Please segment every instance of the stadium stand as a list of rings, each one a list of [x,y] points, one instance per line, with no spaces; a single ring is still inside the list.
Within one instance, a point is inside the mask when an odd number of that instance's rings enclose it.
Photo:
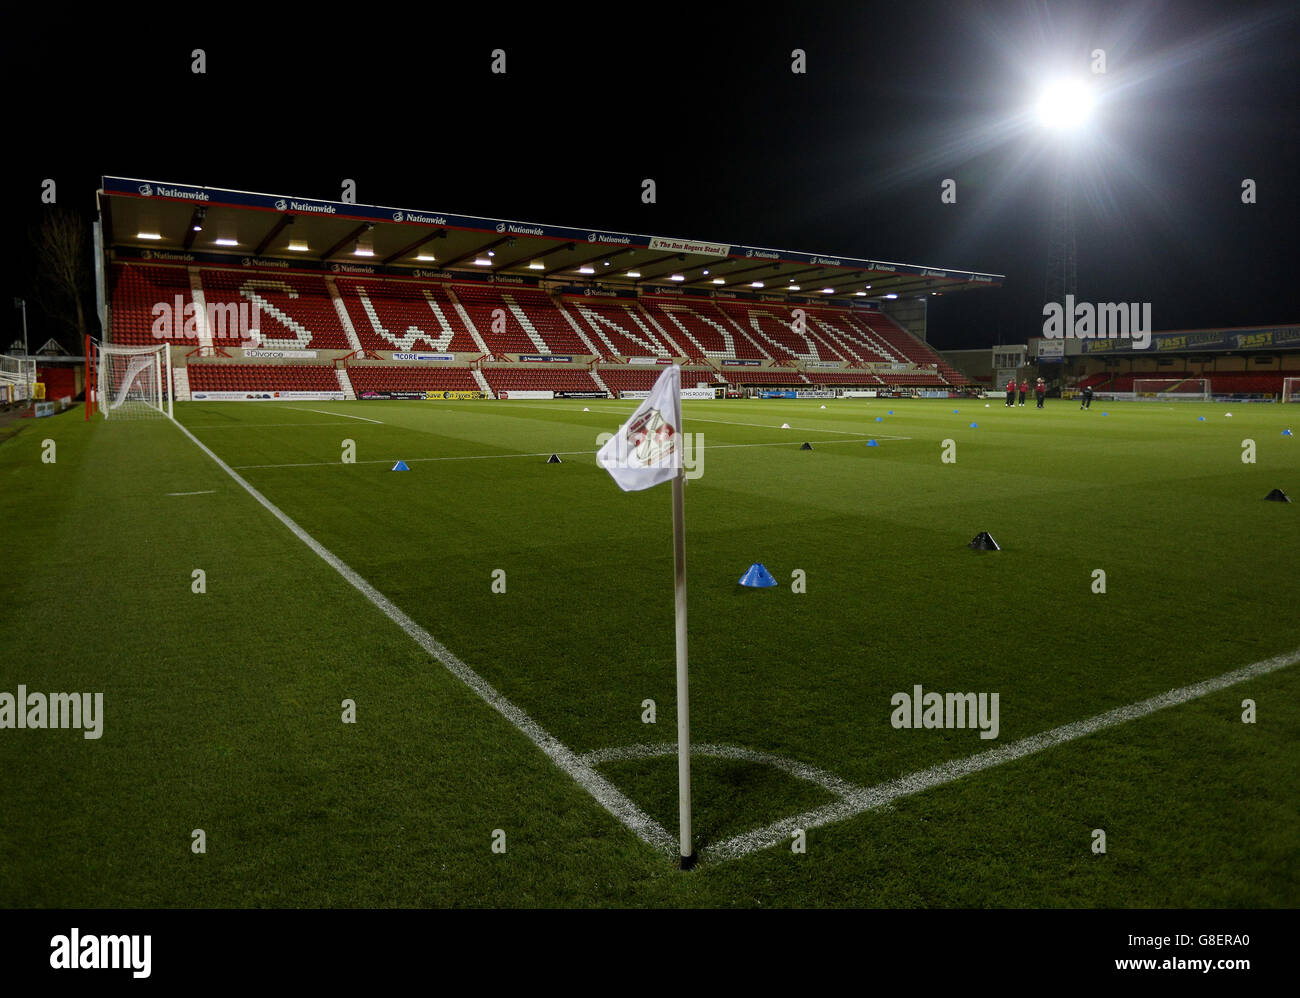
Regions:
[[[727,317],[714,302],[702,299],[681,299],[646,295],[639,302],[650,320],[670,336],[692,361],[738,359],[751,359],[762,360],[769,356],[746,332]]]
[[[189,273],[183,267],[117,263],[112,265],[110,298],[113,314],[112,341],[121,345],[132,346],[156,345],[160,340],[155,338],[152,331],[155,320],[153,309],[156,303],[174,304],[177,295],[181,297],[183,309],[192,303]],[[177,324],[167,342],[196,344],[194,340],[185,338],[183,324]]]
[[[590,351],[544,292],[524,287],[503,287],[463,283],[452,286],[452,291],[469,316],[492,355],[525,354],[585,355]],[[503,326],[503,332],[494,331],[494,314],[497,310]]]
[[[603,359],[618,357],[648,357],[669,358],[677,353],[665,340],[661,332],[655,329],[639,312],[633,303],[574,296],[565,296],[562,305],[579,319],[588,338],[597,346]]]
[[[723,373],[727,381],[734,385],[748,385],[805,386],[810,383],[804,374],[793,368],[776,369],[742,368],[735,369],[724,368]]]
[[[469,367],[434,366],[348,365],[347,372],[354,390],[358,393],[369,391],[480,391]]]
[[[879,376],[871,372],[858,369],[844,369],[833,371],[804,371],[805,376],[812,384],[821,385],[847,386],[852,385],[877,386],[884,383]]]
[[[335,282],[362,347],[368,351],[400,351],[427,350],[439,353],[480,353],[478,345],[443,287],[433,282],[424,283],[379,279],[339,278]]]
[[[599,392],[601,388],[586,369],[560,368],[553,366],[545,368],[532,368],[512,365],[508,367],[483,367],[482,372],[494,394],[499,395],[501,391],[520,390],[533,390]]]
[[[314,275],[213,269],[204,267],[199,270],[205,301],[211,305],[246,302],[258,305],[257,323],[261,336],[259,346],[270,349],[350,350],[350,346],[324,278]]]
[[[258,364],[192,363],[186,367],[190,391],[315,391],[336,392],[340,390],[338,379],[333,365],[311,364]]]

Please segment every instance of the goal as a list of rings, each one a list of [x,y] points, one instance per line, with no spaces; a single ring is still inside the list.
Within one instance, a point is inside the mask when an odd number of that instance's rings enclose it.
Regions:
[[[95,362],[92,366],[95,380],[94,399],[99,410],[108,420],[173,418],[173,390],[167,346],[147,347],[126,347],[92,342]]]
[[[1284,377],[1281,399],[1282,403],[1293,402],[1300,402],[1300,377]]]
[[[1174,379],[1135,379],[1133,383],[1134,398],[1139,401],[1210,401],[1210,380],[1205,378],[1176,378]]]

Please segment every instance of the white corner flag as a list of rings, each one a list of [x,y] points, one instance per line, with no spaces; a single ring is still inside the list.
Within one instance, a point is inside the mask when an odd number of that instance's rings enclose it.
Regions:
[[[680,854],[682,870],[694,865],[691,822],[690,746],[685,549],[684,538],[684,474],[680,379],[680,367],[673,365],[665,369],[646,398],[629,419],[597,452],[597,461],[624,491],[641,491],[666,481],[672,481],[677,690]]]
[[[601,447],[597,454],[597,462],[607,470],[623,491],[640,491],[677,477],[683,468],[681,432],[680,367],[673,365],[663,371],[650,393],[620,430]]]

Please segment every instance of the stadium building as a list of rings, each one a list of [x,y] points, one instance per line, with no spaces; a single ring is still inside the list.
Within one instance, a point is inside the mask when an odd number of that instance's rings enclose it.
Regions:
[[[1002,275],[684,239],[105,177],[95,230],[97,303],[107,343],[132,348],[163,345],[175,400],[621,397],[650,389],[662,364],[681,363],[684,386],[712,389],[718,396],[784,393],[960,394],[972,383],[926,344],[926,303],[931,296],[1001,286]]]

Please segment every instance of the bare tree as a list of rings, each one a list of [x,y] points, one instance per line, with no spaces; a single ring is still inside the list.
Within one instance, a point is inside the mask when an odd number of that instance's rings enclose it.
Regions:
[[[75,334],[79,345],[86,334],[86,305],[93,290],[91,272],[91,250],[87,226],[81,215],[71,210],[57,209],[49,212],[35,235],[38,269],[38,295],[42,309],[49,318]]]

